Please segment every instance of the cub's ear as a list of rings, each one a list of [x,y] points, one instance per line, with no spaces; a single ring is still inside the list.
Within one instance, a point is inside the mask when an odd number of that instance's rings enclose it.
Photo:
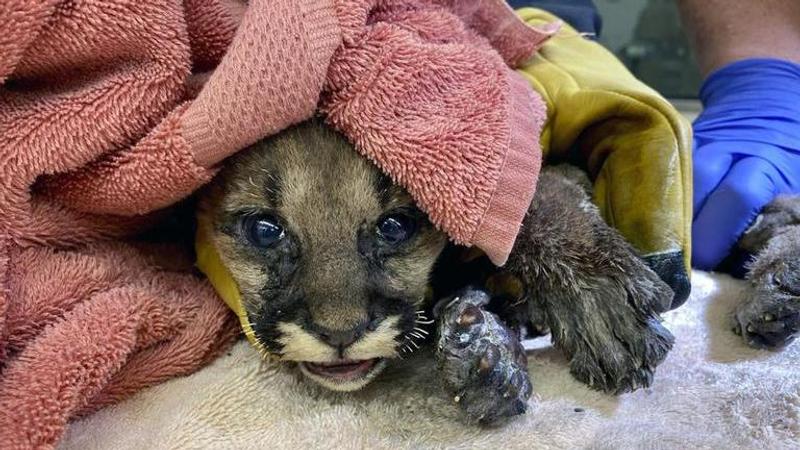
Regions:
[[[466,263],[472,262],[482,257],[486,256],[482,250],[477,247],[470,247],[464,249],[460,257],[460,261]]]

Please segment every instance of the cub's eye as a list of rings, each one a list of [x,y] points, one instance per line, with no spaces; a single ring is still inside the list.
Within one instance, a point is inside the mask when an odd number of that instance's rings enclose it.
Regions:
[[[376,231],[379,236],[385,241],[390,244],[395,245],[406,241],[412,237],[416,230],[416,222],[414,218],[405,214],[396,213],[383,217],[378,223]]]
[[[244,217],[242,223],[243,231],[249,242],[258,247],[269,247],[285,237],[285,233],[283,228],[274,217],[267,215],[253,215]]]

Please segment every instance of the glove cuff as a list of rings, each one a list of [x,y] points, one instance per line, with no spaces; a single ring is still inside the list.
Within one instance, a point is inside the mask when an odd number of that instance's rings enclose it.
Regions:
[[[759,102],[762,107],[767,107],[771,104],[778,104],[783,108],[791,106],[800,109],[800,64],[786,60],[766,58],[754,58],[739,61],[729,64],[717,70],[707,77],[700,90],[699,96],[705,108],[714,107],[723,104],[729,105],[736,104],[747,104],[751,102]]]

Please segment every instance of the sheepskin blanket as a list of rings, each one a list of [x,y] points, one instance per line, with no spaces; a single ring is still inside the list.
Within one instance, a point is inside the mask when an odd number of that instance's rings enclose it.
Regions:
[[[388,448],[545,448],[549,449],[702,448],[799,448],[800,437],[800,343],[778,353],[749,349],[730,330],[728,319],[733,307],[748,293],[748,284],[720,275],[694,273],[694,291],[687,305],[666,315],[666,323],[676,336],[676,347],[657,372],[654,387],[616,398],[590,390],[569,376],[566,360],[544,339],[531,341],[529,358],[535,393],[528,413],[502,427],[482,428],[461,424],[455,404],[439,389],[429,356],[422,354],[388,371],[362,392],[347,394],[325,392],[300,379],[291,370],[262,363],[247,343],[241,342],[212,365],[195,374],[146,390],[129,400],[73,424],[62,443],[63,449],[250,448]]]

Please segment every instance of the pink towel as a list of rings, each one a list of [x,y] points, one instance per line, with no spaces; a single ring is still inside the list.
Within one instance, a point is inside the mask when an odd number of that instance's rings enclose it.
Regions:
[[[456,243],[479,246],[495,264],[503,265],[511,251],[523,217],[532,199],[541,162],[538,140],[546,114],[546,106],[529,85],[510,68],[529,58],[549,34],[530,28],[517,18],[503,0],[464,1],[452,0],[341,0],[336,3],[341,15],[348,11],[348,21],[343,25],[344,44],[335,54],[329,70],[322,107],[331,123],[352,141],[358,149],[407,190],[435,224],[445,231]]]
[[[207,283],[191,273],[191,261],[172,248],[140,248],[122,241],[158,219],[158,213],[146,215],[183,198],[213,176],[214,164],[243,146],[313,114],[331,54],[339,43],[338,26],[330,4],[316,0],[255,0],[250,7],[222,0],[51,0],[47,1],[7,0],[0,3],[0,319],[0,448],[53,448],[70,419],[126,397],[143,388],[200,369],[229,345],[239,330],[235,320]],[[199,93],[195,82],[219,64]]]
[[[15,248],[6,254],[3,310],[0,391],[0,448],[48,448],[55,444],[71,418],[123,399],[145,387],[192,372],[208,363],[226,348],[238,333],[236,322],[220,304],[212,288],[187,271],[192,261],[185,257],[183,267],[177,267],[176,248],[140,249],[120,243],[105,243],[71,251],[61,251],[47,247]],[[158,254],[171,255],[162,263],[151,260]]]
[[[158,220],[164,208],[185,197],[211,178],[222,159],[264,137],[312,116],[320,105],[357,147],[407,188],[438,225],[459,242],[480,246],[499,264],[506,258],[534,188],[539,162],[537,140],[545,106],[509,69],[529,56],[548,34],[525,27],[501,0],[252,0],[247,6],[235,0],[51,0],[45,1],[7,0],[0,3],[0,413],[0,440],[4,448],[53,447],[71,418],[123,398],[148,385],[196,370],[224,349],[235,333],[235,323],[205,282],[192,275],[176,250],[138,246],[126,240]]]

